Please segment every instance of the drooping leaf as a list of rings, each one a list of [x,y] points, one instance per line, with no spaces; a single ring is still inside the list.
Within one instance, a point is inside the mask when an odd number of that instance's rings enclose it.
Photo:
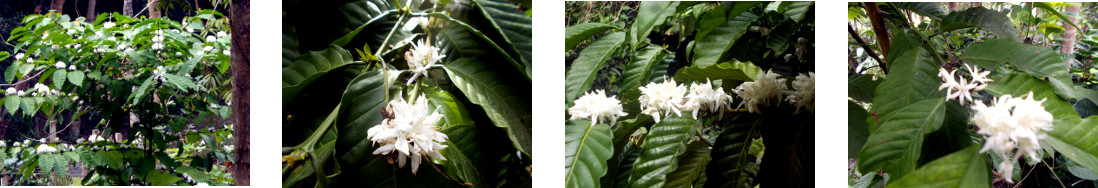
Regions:
[[[662,187],[666,183],[667,174],[678,168],[678,157],[686,152],[686,145],[693,138],[695,130],[694,121],[691,117],[671,117],[665,119],[654,125],[649,133],[648,133],[642,146],[642,151],[636,162],[634,163],[633,172],[630,178],[633,187]]]
[[[628,41],[633,49],[638,48],[641,43],[646,40],[648,35],[655,27],[663,24],[666,20],[666,18],[675,14],[676,6],[678,2],[664,1],[654,1],[650,2],[643,2],[639,5],[636,17],[633,24],[629,30],[629,36],[632,41]]]
[[[756,164],[757,156],[750,154],[750,149],[753,139],[757,138],[760,130],[757,126],[762,122],[755,120],[745,122],[734,122],[729,126],[723,130],[714,143],[713,149],[710,155],[712,159],[706,168],[706,174],[708,179],[714,179],[714,181],[707,181],[704,187],[753,187],[757,184],[754,179],[758,172],[758,165]],[[738,118],[748,119],[742,115]]]
[[[848,101],[848,158],[856,158],[860,152],[862,147],[865,145],[869,135],[868,126],[864,120],[868,116],[865,109],[852,101]]]
[[[990,187],[991,179],[990,173],[991,169],[987,166],[989,162],[986,154],[979,152],[979,146],[971,146],[965,149],[932,161],[905,176],[903,176],[897,180],[889,183],[886,187],[984,187]]]
[[[676,81],[683,82],[688,80],[701,81],[709,79],[712,80],[722,80],[753,81],[759,72],[763,70],[760,68],[749,62],[730,62],[714,64],[709,66],[701,67],[697,65],[683,68],[678,70],[674,77]]]
[[[940,32],[950,31],[960,29],[974,27],[979,27],[992,33],[1001,38],[1009,39],[1015,42],[1021,42],[1020,36],[1017,31],[1012,21],[1003,13],[981,7],[973,7],[962,11],[952,12],[942,18],[940,24]]]
[[[1075,98],[1073,86],[1067,66],[1056,51],[1048,47],[1035,46],[1007,40],[1003,39],[994,39],[970,46],[960,58],[967,62],[975,64],[984,69],[996,70],[1000,64],[1007,63],[1031,75],[1042,78],[1047,77],[1053,85],[1056,93],[1067,98]]]
[[[878,170],[883,170],[897,177],[901,177],[915,170],[920,155],[925,134],[936,131],[942,124],[945,117],[946,101],[942,98],[923,100],[905,107],[884,117],[881,126],[870,134],[859,156],[860,162],[857,169],[862,172],[870,172]]]
[[[1069,23],[1082,33],[1083,28],[1079,27],[1076,23],[1072,22],[1069,21],[1069,17],[1061,13],[1054,8],[1053,7],[1050,2],[1033,2],[1033,6],[1036,7],[1040,8],[1045,11],[1054,15],[1061,19],[1061,21]]]
[[[289,67],[283,68],[282,73],[282,100],[284,106],[310,84],[317,79],[334,70],[337,70],[350,65],[353,59],[349,52],[337,46],[329,46],[329,48],[322,51],[314,51],[303,54]]]
[[[581,51],[579,56],[568,69],[565,80],[566,87],[565,88],[565,100],[569,103],[580,95],[588,90],[597,76],[599,70],[603,69],[607,61],[613,56],[615,51],[622,46],[622,43],[625,42],[625,33],[619,32],[613,32],[603,36],[590,44],[586,48]]]
[[[708,144],[700,142],[694,142],[687,145],[687,152],[678,157],[678,167],[672,172],[667,175],[667,181],[664,187],[691,187],[700,177],[704,175],[707,165],[710,161],[710,156],[711,150],[708,145]]]
[[[507,130],[509,137],[515,147],[527,154],[531,154],[531,117],[530,97],[523,98],[519,95],[524,91],[516,91],[506,84],[506,80],[500,77],[500,73],[493,72],[490,64],[476,58],[462,58],[445,65],[447,75],[458,89],[473,103],[481,106],[495,125]]]
[[[591,36],[602,32],[608,30],[618,28],[615,26],[603,23],[583,23],[566,28],[565,35],[565,51],[570,50],[583,41],[587,40]]]
[[[597,124],[592,126],[589,121],[583,120],[568,121],[566,128],[566,154],[565,158],[566,170],[566,187],[597,187],[599,185],[599,178],[606,174],[607,169],[606,160],[610,159],[613,149],[611,142],[612,135],[609,126],[604,124]]]
[[[531,64],[532,52],[532,19],[521,11],[517,9],[515,5],[508,1],[502,0],[473,0],[474,3],[495,30],[490,32],[495,32],[502,36],[502,40],[492,39],[497,44],[512,52],[512,57],[519,59],[523,66],[519,69],[524,69],[529,73]]]
[[[871,113],[875,113],[880,117],[886,117],[900,109],[919,101],[941,95],[938,88],[940,82],[937,76],[937,68],[932,60],[929,53],[923,48],[916,48],[905,53],[894,61],[889,63],[889,75],[876,89]],[[878,124],[870,123],[869,127],[870,133],[873,133]]]
[[[891,4],[897,8],[909,10],[926,17],[936,20],[940,19],[947,14],[939,3],[935,2],[895,2]]]
[[[747,30],[750,26],[750,23],[755,21],[759,17],[750,11],[745,11],[736,15],[720,26],[711,31],[702,38],[695,40],[694,55],[693,65],[704,67],[717,63],[725,53],[729,51],[733,45]]]
[[[789,2],[783,2],[778,6],[781,13],[789,17],[794,21],[799,22],[804,19],[805,16],[809,11],[814,3],[814,1],[793,1]]]

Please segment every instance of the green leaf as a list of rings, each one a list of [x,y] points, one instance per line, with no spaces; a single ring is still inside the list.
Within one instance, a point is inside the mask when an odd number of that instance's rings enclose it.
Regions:
[[[478,139],[475,125],[469,124],[458,124],[453,126],[449,126],[441,131],[449,137],[447,144],[448,147],[440,152],[448,159],[443,163],[448,166],[446,169],[447,173],[460,179],[467,183],[472,184],[472,187],[484,187],[488,186],[478,168],[473,162],[474,156],[479,150],[477,143]]]
[[[897,110],[921,100],[942,96],[938,89],[940,82],[937,76],[937,67],[926,50],[922,48],[916,48],[905,53],[894,61],[888,64],[889,72],[888,77],[877,87],[871,110],[871,114],[876,113],[878,117],[886,117]],[[879,124],[870,123],[869,130],[872,134]]]
[[[163,74],[166,79],[168,83],[170,83],[181,90],[185,90],[184,91],[192,89],[197,87],[193,80],[187,77],[171,74]]]
[[[532,59],[532,18],[527,16],[512,3],[504,0],[474,0],[473,2],[485,17],[489,23],[502,38],[503,40],[493,39],[493,42],[505,48],[511,50],[512,57],[517,57],[524,67],[517,67],[529,72]]]
[[[944,16],[946,16],[946,12],[939,3],[935,2],[895,2],[891,4],[897,8],[909,10],[923,16],[928,17],[935,20],[939,20]]]
[[[588,90],[597,76],[599,70],[603,69],[606,63],[622,45],[625,40],[625,33],[619,32],[613,32],[603,36],[590,44],[580,52],[579,56],[571,65],[566,75],[565,99],[569,104],[580,95]]]
[[[182,166],[175,168],[175,171],[186,175],[191,177],[197,182],[210,182],[209,178],[205,172],[189,166]]]
[[[396,96],[393,92],[389,92],[390,88],[394,88],[397,72],[385,73],[378,70],[363,73],[350,82],[343,94],[340,103],[339,115],[335,128],[339,129],[335,149],[341,165],[354,169],[363,165],[371,159],[378,157],[372,154],[374,147],[371,141],[366,138],[368,129],[381,123],[383,118],[380,110],[391,100],[402,96]]]
[[[566,28],[565,34],[566,42],[565,51],[570,50],[583,41],[589,39],[592,35],[600,33],[604,31],[618,28],[615,26],[603,23],[583,23]]]
[[[750,24],[759,17],[750,11],[744,11],[721,25],[710,32],[702,38],[695,40],[694,55],[695,53],[693,64],[697,66],[706,67],[717,63],[725,53],[730,51],[734,43],[750,28]],[[681,56],[686,54],[677,54]]]
[[[989,93],[996,96],[1011,95],[1016,98],[1032,92],[1035,100],[1047,99],[1042,104],[1048,112],[1052,114],[1054,118],[1054,130],[1056,125],[1069,124],[1074,124],[1078,122],[1080,118],[1069,102],[1056,95],[1052,90],[1053,86],[1048,82],[1039,79],[1029,75],[1018,73],[1011,73],[1002,75],[992,76],[993,80],[985,90]]]
[[[864,121],[868,115],[865,109],[852,101],[848,101],[848,158],[856,158],[865,144],[869,136],[868,127],[867,123]]]
[[[592,126],[589,121],[583,120],[567,121],[566,128],[566,154],[565,158],[566,170],[566,187],[597,187],[599,184],[599,178],[606,174],[607,169],[606,162],[610,158],[613,153],[613,149],[611,139],[611,131],[608,125],[604,124],[599,124]]]
[[[678,168],[678,156],[686,152],[686,146],[689,141],[693,139],[695,128],[693,119],[689,117],[673,117],[664,119],[660,122],[652,126],[651,131],[648,133],[642,146],[643,150],[634,164],[633,172],[630,178],[633,187],[661,187],[666,183],[667,174]]]
[[[1098,115],[1098,105],[1097,105],[1092,101],[1091,100],[1086,98],[1082,98],[1072,105],[1079,115],[1080,116],[1085,118],[1086,117],[1091,116]]]
[[[895,181],[889,183],[886,187],[971,187],[975,188],[982,187],[990,187],[990,174],[991,169],[987,166],[989,162],[986,154],[979,152],[979,145],[971,146],[965,149],[943,157],[939,158],[924,165],[917,170]]]
[[[781,2],[779,9],[781,13],[789,17],[794,21],[799,22],[804,19],[807,12],[811,9],[814,2],[812,1],[794,1],[790,2]]]
[[[1052,7],[1051,3],[1047,2],[1033,2],[1033,6],[1036,7],[1040,8],[1051,14],[1055,15],[1063,21],[1068,23],[1075,27],[1079,32],[1080,33],[1084,33],[1081,27],[1080,27],[1073,22],[1069,21],[1069,17],[1063,14],[1062,14],[1054,8]]]
[[[300,55],[298,48],[299,44],[296,35],[297,35],[296,31],[295,26],[291,24],[287,24],[287,22],[283,20],[282,27],[282,67],[285,68],[290,66]],[[287,12],[283,11],[283,16]],[[188,60],[188,63],[192,61],[193,60]]]
[[[943,32],[972,27],[979,27],[992,33],[1001,38],[1009,39],[1015,42],[1021,42],[1020,36],[1010,19],[1005,14],[992,10],[981,7],[973,7],[962,11],[952,12],[941,19],[939,32]]]
[[[678,157],[678,168],[667,175],[667,181],[664,187],[691,187],[697,179],[705,174],[707,164],[710,162],[710,156],[711,150],[707,144],[702,142],[694,142],[687,145],[687,152]]]
[[[83,72],[79,71],[75,71],[67,73],[67,80],[75,85],[80,86],[81,86],[83,81],[85,77],[85,75]]]
[[[50,174],[54,169],[55,164],[56,166],[56,159],[51,155],[53,154],[39,154],[38,157],[38,168],[45,174]]]
[[[626,188],[631,184],[629,179],[633,169],[633,164],[638,157],[640,152],[639,149],[630,142],[626,141],[625,147],[622,148],[621,154],[618,161],[611,157],[609,165],[610,169],[602,179],[602,187]],[[619,152],[616,148],[614,152]]]
[[[431,13],[430,16],[446,20],[455,25],[443,28],[443,32],[435,38],[441,43],[438,47],[442,49],[442,54],[447,54],[448,59],[456,59],[464,57],[470,57],[478,55],[488,55],[499,58],[495,61],[504,60],[512,64],[512,68],[519,72],[529,80],[531,78],[530,73],[530,67],[520,64],[521,59],[512,58],[503,47],[492,42],[490,38],[480,31],[472,26],[441,13]],[[486,51],[481,46],[486,44],[496,51],[493,52]]]
[[[923,100],[900,109],[894,113],[884,117],[882,125],[870,134],[859,156],[858,170],[862,172],[870,172],[878,170],[883,170],[897,177],[901,177],[915,170],[921,152],[924,135],[936,131],[943,123],[945,116],[946,100],[941,98]]]
[[[709,79],[710,80],[726,80],[749,81],[753,81],[759,72],[763,70],[760,68],[749,62],[741,62],[736,61],[732,62],[720,63],[702,67],[698,65],[683,68],[678,70],[674,77],[676,81],[684,83],[689,80],[698,81],[698,82]]]
[[[312,51],[302,55],[290,66],[282,69],[282,101],[284,105],[297,96],[301,91],[309,86],[314,81],[328,73],[345,67],[352,64],[353,58],[347,51],[337,46],[330,46],[326,49],[321,51]]]
[[[754,139],[759,137],[761,120],[751,120],[744,122],[734,122],[723,130],[714,142],[713,149],[710,155],[712,159],[706,168],[706,174],[710,179],[726,181],[707,181],[704,187],[753,187],[757,184],[754,179],[758,172],[758,165],[754,163],[758,158],[750,153],[750,148]],[[736,119],[748,119],[742,115]]]
[[[8,113],[14,115],[17,110],[19,109],[20,101],[21,97],[12,95],[14,96],[9,96],[4,98],[5,103],[4,106]]]
[[[3,72],[4,76],[5,83],[13,83],[14,80],[16,75],[19,74],[20,67],[22,63],[15,61],[9,66],[5,68],[4,73]]]
[[[441,122],[438,126],[442,129],[446,129],[452,126],[471,125],[475,125],[472,119],[466,109],[463,103],[458,100],[450,93],[444,90],[438,88],[428,87],[422,90],[425,96],[429,101],[430,106],[434,109],[430,111],[436,111],[440,114],[444,115]]]
[[[97,155],[101,157],[101,162],[106,163],[110,168],[115,169],[117,170],[122,168],[123,166],[123,162],[124,162],[122,153],[117,150],[107,151],[105,151],[101,150],[97,152]]]
[[[644,84],[648,83],[652,71],[656,64],[657,64],[665,58],[667,54],[662,47],[651,45],[639,51],[633,60],[624,66],[623,80],[619,84],[620,91],[617,93],[622,94],[621,100],[635,100],[636,97],[639,97],[639,87]],[[630,112],[635,114],[638,112]]]
[[[172,185],[182,179],[180,178],[168,173],[161,172],[158,170],[152,170],[147,173],[144,177],[145,181],[154,186],[165,186]]]
[[[653,1],[649,2],[641,2],[638,8],[636,18],[629,30],[629,35],[630,39],[635,39],[632,41],[628,41],[631,45],[632,48],[639,48],[641,42],[645,41],[650,32],[657,26],[662,25],[666,20],[666,18],[675,14],[676,4],[679,2],[663,1]]]
[[[493,72],[491,68],[492,64],[473,58],[461,58],[444,66],[448,76],[455,86],[473,103],[482,107],[495,126],[505,129],[514,146],[526,154],[532,154],[531,135],[532,114],[530,106],[531,98],[520,97],[521,92],[529,91],[515,91],[510,88],[514,86],[508,86],[505,79],[501,77],[502,73]]]
[[[1056,93],[1067,98],[1075,98],[1073,85],[1070,79],[1069,68],[1063,61],[1056,51],[1048,47],[1037,46],[1024,44],[1003,39],[992,39],[969,47],[960,58],[967,62],[975,64],[984,69],[996,70],[1000,64],[1008,63],[1025,72],[1036,77],[1043,78],[1047,77],[1053,85]]]
[[[883,81],[882,79],[874,80],[875,75],[865,74],[851,76],[848,80],[848,96],[853,99],[858,101],[869,102],[873,101],[874,97],[874,92],[877,88]]]
[[[55,88],[60,88],[65,85],[64,84],[65,80],[67,76],[66,74],[67,72],[63,69],[56,69],[56,71],[54,71],[52,76],[53,82],[52,82]]]
[[[149,94],[153,83],[156,82],[155,76],[151,76],[147,78],[146,79],[137,90],[132,93],[131,98],[131,103],[136,103],[136,102],[141,100],[145,95]]]

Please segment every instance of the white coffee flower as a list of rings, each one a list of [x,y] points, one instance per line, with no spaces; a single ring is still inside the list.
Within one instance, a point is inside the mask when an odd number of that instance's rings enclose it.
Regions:
[[[222,38],[223,37],[228,36],[228,34],[226,32],[222,31],[218,31],[216,34],[218,38]]]
[[[199,183],[195,184],[195,186],[209,186],[209,184],[205,183]]]
[[[973,93],[980,91],[987,87],[987,82],[994,81],[987,78],[989,71],[980,71],[976,66],[966,66],[969,70],[971,76],[973,77],[971,82],[962,77],[958,78],[955,74],[956,70],[948,71],[940,67],[938,76],[945,82],[940,85],[939,90],[946,89],[947,91],[947,99],[952,99],[956,98],[962,105],[973,101],[972,97]]]
[[[799,113],[801,108],[809,109],[807,110],[811,113],[814,113],[814,72],[810,72],[807,74],[799,74],[792,83],[793,90],[792,95],[787,96],[787,100],[794,104],[794,105],[798,107],[797,111],[794,113]]]
[[[104,28],[108,28],[107,29],[114,27],[116,24],[112,22],[107,22],[103,24]]]
[[[23,59],[24,55],[23,53],[18,53],[15,55],[15,59],[18,60],[19,60]]]
[[[1010,177],[1013,170],[1013,164],[1016,160],[1024,155],[1038,161],[1040,157],[1037,153],[1040,148],[1039,142],[1047,135],[1043,132],[1052,130],[1053,115],[1045,110],[1042,104],[1046,99],[1035,101],[1031,92],[1016,99],[1010,95],[1006,95],[993,99],[990,106],[978,101],[971,107],[975,113],[972,118],[979,129],[977,133],[984,136],[985,143],[980,151],[985,152],[990,149],[1005,159],[999,165],[999,170],[1005,177]],[[1013,182],[1008,178],[1007,182]]]
[[[405,58],[408,64],[408,66],[414,74],[408,81],[406,85],[409,85],[421,75],[426,77],[428,73],[428,69],[434,65],[438,61],[447,55],[439,55],[439,48],[432,46],[431,43],[425,40],[421,40],[416,43],[413,43],[411,48],[405,53]]]
[[[156,68],[153,72],[153,76],[162,81],[166,81],[166,79],[164,76],[166,72],[166,71],[163,66],[157,66],[157,70]]]
[[[68,29],[67,32],[67,34],[72,35],[76,34],[77,31],[74,29]]]
[[[5,92],[6,95],[13,95],[17,93],[17,91],[15,87],[10,87],[6,89]]]
[[[158,42],[154,42],[151,46],[150,48],[153,50],[159,50],[163,49],[163,44]]]
[[[68,66],[62,61],[58,61],[55,63],[55,67],[58,69],[64,69]]]
[[[372,153],[383,155],[395,154],[399,165],[402,169],[407,160],[411,157],[413,175],[417,172],[420,164],[424,157],[446,160],[438,151],[448,146],[439,144],[449,139],[444,133],[438,132],[436,125],[443,116],[436,111],[428,114],[428,100],[422,95],[411,103],[407,102],[400,98],[389,102],[382,113],[388,112],[387,116],[392,117],[384,119],[382,123],[369,129],[367,137],[374,143],[381,145]]]
[[[665,82],[659,83],[653,82],[639,88],[642,94],[639,98],[639,102],[641,103],[641,113],[651,115],[657,123],[663,119],[660,117],[669,117],[671,112],[674,112],[677,116],[681,117],[681,113],[679,110],[682,105],[684,95],[687,91],[686,87],[678,84],[670,78],[665,78]]]
[[[747,106],[749,112],[756,113],[760,113],[761,108],[770,106],[772,101],[776,99],[781,100],[782,91],[787,90],[788,86],[785,84],[786,78],[778,78],[779,74],[769,71],[759,71],[754,82],[747,82],[743,83],[734,90],[733,90],[739,97],[744,99],[737,108],[744,106]]]
[[[599,90],[589,92],[574,101],[574,106],[568,109],[571,116],[570,120],[581,119],[591,119],[591,126],[594,126],[600,120],[609,120],[611,126],[613,126],[619,117],[627,115],[627,113],[623,112],[623,108],[619,100],[615,98],[606,96],[604,90]]]
[[[697,119],[699,111],[707,111],[710,113],[716,113],[723,115],[724,110],[729,109],[732,101],[732,97],[720,88],[713,88],[711,82],[708,78],[705,84],[693,83],[691,84],[689,93],[685,98],[687,101],[681,106],[680,110],[685,111],[692,111],[693,118]]]
[[[45,85],[40,83],[36,83],[35,87],[34,85],[35,92],[39,95],[45,95],[51,92],[49,87]]]
[[[230,50],[224,50],[221,52],[227,56],[230,56],[230,52],[231,54]]]
[[[68,69],[71,71],[75,71],[76,69],[77,68],[73,65],[69,65]]]
[[[208,52],[212,50],[214,48],[211,46],[205,46],[202,51],[204,52]]]
[[[57,149],[48,145],[44,143],[42,144],[40,144],[36,149],[36,153],[40,153],[38,154],[45,153],[53,153],[57,152]]]
[[[206,42],[212,42],[216,40],[216,37],[215,37],[211,35],[210,35],[205,38],[206,40]]]
[[[17,95],[20,96],[24,96],[26,95],[26,91],[22,90],[18,90],[20,91],[17,91]]]
[[[5,141],[1,140],[0,141],[0,147],[7,147],[7,145]]]

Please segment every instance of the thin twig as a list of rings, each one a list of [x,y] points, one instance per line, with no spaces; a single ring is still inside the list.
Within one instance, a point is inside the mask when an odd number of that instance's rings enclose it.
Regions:
[[[848,31],[853,39],[865,50],[867,54],[878,62],[882,69],[885,74],[889,73],[888,72],[887,69],[886,62],[880,59],[877,55],[867,44],[858,34],[853,28],[852,25],[848,25]]]

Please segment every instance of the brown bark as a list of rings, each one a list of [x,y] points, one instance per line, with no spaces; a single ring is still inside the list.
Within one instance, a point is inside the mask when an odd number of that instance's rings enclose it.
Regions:
[[[63,11],[63,6],[65,2],[65,0],[51,0],[50,10],[54,10],[59,13]]]
[[[95,20],[96,18],[96,14],[95,10],[96,6],[96,0],[88,0],[88,4],[86,16],[85,17],[89,20]]]
[[[123,13],[124,15],[132,17],[134,13],[132,8],[133,2],[132,4],[132,0],[123,0]]]
[[[1077,28],[1070,23],[1074,23],[1078,21],[1078,16],[1068,16],[1068,22],[1062,23],[1062,25],[1065,29],[1062,34],[1063,39],[1061,43],[1060,54],[1072,54],[1075,52],[1075,48],[1076,34]],[[1065,15],[1078,15],[1080,8],[1079,6],[1065,6]],[[1072,63],[1071,59],[1064,62],[1070,66]]]
[[[230,24],[232,36],[231,51],[232,93],[232,102],[234,125],[234,140],[235,138],[234,150],[235,162],[232,174],[238,186],[250,185],[250,132],[250,60],[250,0],[235,0],[230,6]]]
[[[152,18],[157,18],[161,17],[161,10],[160,12],[159,5],[160,1],[158,0],[152,0],[148,2],[149,17]]]
[[[878,45],[881,49],[882,54],[887,58],[890,45],[890,40],[888,30],[883,21],[880,14],[880,10],[877,3],[869,2],[865,3],[864,2],[867,15],[869,17],[874,33],[878,40]]]

